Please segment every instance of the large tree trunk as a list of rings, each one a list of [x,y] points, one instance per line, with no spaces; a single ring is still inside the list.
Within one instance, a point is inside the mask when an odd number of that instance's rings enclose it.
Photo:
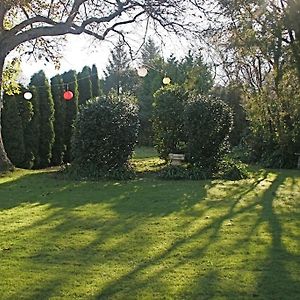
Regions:
[[[15,168],[9,159],[5,150],[2,137],[1,130],[2,132],[1,121],[1,114],[3,106],[3,99],[2,86],[2,82],[4,63],[5,57],[1,57],[0,55],[0,173],[12,170]]]

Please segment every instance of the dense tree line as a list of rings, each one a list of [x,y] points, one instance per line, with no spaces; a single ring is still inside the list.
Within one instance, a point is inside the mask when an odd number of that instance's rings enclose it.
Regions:
[[[173,83],[183,85],[187,90],[202,94],[212,92],[226,98],[230,102],[228,96],[233,95],[238,102],[233,103],[236,114],[241,114],[234,120],[244,122],[245,126],[235,126],[235,144],[243,137],[244,152],[249,152],[251,161],[262,162],[270,166],[291,167],[296,159],[295,152],[299,152],[300,144],[299,108],[300,72],[300,2],[295,0],[230,1],[218,0],[213,2],[204,0],[191,1],[102,1],[101,4],[87,1],[70,1],[65,5],[60,1],[49,1],[45,3],[38,1],[17,1],[5,0],[0,2],[0,87],[7,91],[19,89],[9,82],[16,74],[17,59],[5,74],[4,68],[5,59],[14,49],[31,54],[43,54],[46,60],[59,61],[56,52],[60,45],[53,38],[45,39],[44,37],[55,37],[84,32],[97,38],[103,40],[114,35],[120,37],[122,41],[112,56],[105,78],[101,81],[102,89],[108,94],[112,87],[118,94],[127,92],[137,94],[144,88],[144,92],[139,95],[141,127],[139,141],[144,144],[152,144],[151,118],[152,112],[153,94],[161,85],[161,78],[165,72],[171,77]],[[219,59],[214,63],[221,71],[225,84],[212,91],[212,75],[200,55],[178,59],[173,55],[165,62],[155,50],[155,45],[148,44],[154,55],[142,55],[142,62],[151,62],[148,77],[141,79],[133,75],[123,43],[130,46],[128,35],[135,26],[129,26],[133,23],[143,26],[145,19],[154,23],[153,29],[161,36],[156,25],[176,33],[193,33],[193,43],[197,35],[204,41],[213,57]],[[55,142],[54,134],[58,129],[50,122],[55,112],[40,110],[46,102],[51,107],[51,96],[47,96],[48,91],[41,91],[37,88],[35,92],[37,104],[33,105],[31,118],[15,122],[15,131],[21,123],[23,135],[25,126],[29,131],[29,124],[45,120],[42,127],[36,126],[32,145],[43,139],[40,134],[48,133],[50,141]],[[100,89],[98,82],[93,84],[91,93],[89,83],[84,85],[86,96],[74,94],[74,101],[66,111],[71,114],[64,119],[69,122],[64,131],[64,142],[66,146],[64,159],[70,159],[69,138],[72,133],[70,122],[78,109],[78,104],[84,103],[90,94],[95,96]],[[45,165],[52,161],[53,144],[34,147],[25,156],[33,156],[34,165]],[[0,171],[5,171],[13,167],[6,154],[2,139],[2,131],[0,126]],[[9,103],[7,96],[4,104],[0,97],[0,111],[6,107],[10,112],[19,110],[16,98]],[[94,70],[87,69],[77,76],[84,77],[85,72],[93,74]],[[40,93],[45,93],[45,102],[39,101]],[[232,86],[239,86],[238,93],[232,93]],[[126,18],[121,23],[119,19],[121,15]],[[5,126],[8,132],[14,128]],[[88,3],[90,10],[83,9]],[[114,62],[119,60],[119,68]],[[146,37],[148,25],[144,30]],[[62,79],[66,84],[69,79]],[[188,16],[193,15],[192,21]]]
[[[266,67],[267,61],[263,61],[263,54],[261,54],[261,69],[257,70],[255,64],[250,66],[245,63],[251,58],[251,51],[243,62],[239,57],[238,73],[234,77],[226,67],[229,61],[223,60],[223,67],[229,81],[226,85],[215,85],[211,67],[204,60],[201,53],[189,51],[183,58],[177,58],[174,54],[166,59],[161,56],[159,49],[153,40],[148,39],[141,51],[139,66],[147,69],[147,76],[139,77],[124,43],[120,40],[112,52],[103,78],[99,80],[96,66],[85,66],[79,74],[72,70],[51,78],[50,85],[42,71],[32,77],[30,85],[33,95],[30,101],[25,102],[21,94],[13,96],[6,95],[4,103],[6,111],[3,115],[3,134],[10,158],[17,166],[39,168],[71,161],[71,138],[74,132],[74,122],[81,106],[90,99],[99,95],[106,96],[112,94],[120,96],[132,95],[138,106],[139,124],[140,122],[138,141],[140,145],[160,145],[153,133],[153,128],[158,125],[153,114],[155,105],[154,94],[164,86],[163,80],[165,76],[171,79],[171,87],[176,87],[184,93],[206,99],[208,95],[220,98],[232,109],[234,122],[227,141],[233,146],[238,146],[241,153],[249,155],[241,158],[265,163],[270,166],[291,167],[295,165],[295,153],[299,147],[300,137],[300,129],[297,123],[300,117],[299,106],[299,84],[296,61],[291,59],[289,64],[280,59],[281,67],[273,65],[277,62],[275,56],[268,73]],[[170,119],[176,96],[169,93],[170,104],[164,108],[165,120]],[[73,97],[72,101],[64,101],[63,94],[65,90],[72,90]],[[254,44],[234,45],[236,51],[240,49],[248,51]],[[180,152],[182,144],[172,147]],[[173,120],[179,124],[176,120],[180,115],[179,111]],[[165,132],[167,140],[173,135]],[[167,158],[168,151],[162,155]]]
[[[20,93],[12,95],[4,94],[4,108],[2,122],[3,141],[9,157],[15,166],[25,168],[43,168],[71,161],[71,139],[74,129],[74,124],[78,110],[78,102],[85,103],[89,98],[100,96],[99,80],[96,65],[91,68],[86,65],[78,75],[75,71],[71,70],[61,75],[56,75],[49,80],[43,71],[38,72],[32,76],[28,87],[21,87]],[[69,101],[65,101],[63,93],[67,90],[73,91],[73,98]],[[29,91],[32,93],[32,99],[24,99],[24,93]]]
[[[300,33],[300,1],[254,1],[216,1],[218,9],[218,19],[211,14],[209,19],[214,25],[210,31],[208,42],[217,50],[223,70],[224,77],[228,80],[225,89],[230,90],[234,86],[238,86],[240,101],[243,107],[248,126],[244,135],[243,152],[248,154],[248,161],[258,162],[271,167],[293,167],[297,164],[295,154],[300,148],[300,128],[298,120],[300,119]],[[222,95],[229,94],[222,87]]]
[[[172,54],[167,60],[161,56],[158,48],[151,38],[145,44],[141,52],[140,65],[148,70],[148,75],[142,78],[138,76],[137,71],[134,67],[125,45],[120,41],[111,52],[111,57],[105,70],[103,79],[99,80],[96,66],[85,66],[79,74],[72,70],[56,76],[48,80],[43,71],[33,75],[28,88],[32,91],[33,97],[29,100],[23,99],[23,93],[8,97],[11,101],[10,106],[3,114],[3,121],[4,141],[9,157],[16,166],[25,167],[43,168],[52,165],[58,165],[72,160],[71,153],[71,140],[74,130],[74,122],[81,105],[85,104],[87,100],[100,95],[108,95],[112,93],[135,96],[139,110],[140,127],[138,140],[141,145],[153,145],[153,105],[154,93],[162,87],[164,75],[170,77],[172,84],[180,84],[182,88],[198,94],[206,94],[212,87],[213,82],[209,67],[203,61],[201,54],[189,52],[184,58],[178,59]],[[29,117],[21,114],[14,102],[16,97],[20,103],[27,103],[30,107]],[[32,149],[26,155],[27,159],[23,158],[26,144],[30,138],[25,136],[24,129],[34,134],[28,147]],[[66,90],[72,91],[74,97],[69,101],[65,101],[63,95]],[[20,158],[14,154],[15,149],[14,144],[21,145],[18,149]],[[11,129],[16,131],[18,127],[19,133],[10,133]],[[14,127],[6,124],[10,122],[14,123]],[[9,101],[5,101],[7,106]]]

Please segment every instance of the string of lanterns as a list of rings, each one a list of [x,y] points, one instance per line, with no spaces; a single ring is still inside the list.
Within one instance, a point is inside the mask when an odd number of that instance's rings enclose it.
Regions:
[[[145,67],[147,67],[154,70],[159,72],[159,71],[147,65],[148,66],[144,66],[137,69],[137,72],[138,76],[143,78],[147,76],[148,72],[148,69]],[[72,91],[68,89],[68,84],[66,84],[66,86],[65,90],[63,94],[63,97],[65,101],[69,101],[73,99],[74,95]],[[27,100],[31,100],[33,96],[32,92],[28,90],[29,91],[24,92],[23,97]],[[171,79],[169,77],[165,76],[162,81],[163,83],[163,84],[167,85],[171,83]],[[89,76],[82,78],[78,79],[77,81],[89,78],[94,75],[89,75]],[[61,84],[54,84],[54,86],[61,86]],[[75,81],[74,82],[70,82],[70,83],[74,83]]]
[[[157,70],[152,67],[151,67],[148,65],[141,67],[137,69],[137,72],[138,76],[142,77],[146,77],[148,73],[148,69],[145,67],[147,67],[158,72],[161,72]],[[167,85],[171,83],[171,79],[165,75],[162,81],[163,83],[163,84]]]
[[[72,91],[70,91],[67,87],[67,89],[63,94],[63,96],[64,100],[69,101],[73,99],[74,95]],[[30,91],[25,91],[23,95],[24,99],[29,100],[31,100],[33,96],[32,92]]]
[[[73,81],[66,84],[65,83],[61,84],[54,84],[51,86],[60,86],[64,85],[65,86],[65,90],[63,94],[63,96],[64,100],[69,101],[73,99],[74,95],[74,93],[70,90],[69,89],[68,85],[76,82],[77,81]],[[27,90],[23,95],[24,99],[29,100],[31,100],[33,96],[32,92],[29,90]],[[91,77],[96,75],[93,74],[76,80],[78,81],[86,79]],[[36,86],[39,87],[43,87],[44,85],[40,86]]]

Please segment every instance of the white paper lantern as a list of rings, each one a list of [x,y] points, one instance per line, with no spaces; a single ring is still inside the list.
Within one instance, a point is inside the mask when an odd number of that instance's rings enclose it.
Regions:
[[[32,99],[32,95],[33,96],[31,92],[29,91],[28,91],[24,93],[23,97],[27,100],[28,100]]]
[[[145,77],[147,75],[148,71],[146,68],[142,67],[142,68],[137,69],[138,76],[143,77]]]
[[[171,80],[169,77],[164,77],[163,80],[163,84],[168,85],[166,84],[170,84]]]

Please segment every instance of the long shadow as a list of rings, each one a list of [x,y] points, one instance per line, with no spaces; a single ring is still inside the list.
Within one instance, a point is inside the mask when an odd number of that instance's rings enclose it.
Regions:
[[[140,274],[152,265],[163,264],[164,260],[167,260],[172,254],[174,255],[178,250],[196,239],[201,240],[205,237],[205,241],[190,252],[185,254],[185,258],[194,259],[199,259],[205,255],[211,245],[217,241],[219,232],[223,223],[227,220],[229,220],[237,215],[246,211],[256,205],[258,203],[253,203],[247,207],[235,210],[236,207],[240,200],[255,189],[258,184],[266,178],[266,174],[257,181],[255,181],[250,186],[239,189],[239,194],[226,213],[216,218],[193,233],[184,238],[181,238],[173,242],[171,246],[158,255],[147,260],[137,266],[129,272],[109,284],[99,292],[97,299],[110,299],[116,296],[121,291],[124,284],[126,282],[134,281],[134,287],[132,284],[129,292],[133,293],[134,291],[137,297],[139,289],[157,279],[163,277],[164,273],[174,270],[180,266],[183,262],[179,262],[163,269],[157,272],[146,280],[136,280]],[[203,290],[206,290],[206,295],[214,295],[214,288],[210,286],[211,290],[207,291],[207,287],[203,287]],[[229,197],[236,194],[236,190],[229,193]],[[190,224],[185,224],[185,226],[192,225]],[[198,296],[205,297],[203,295],[196,295]],[[206,282],[205,280],[200,282]]]
[[[151,180],[125,183],[111,182],[87,183],[88,182],[53,181],[44,185],[48,175],[32,175],[17,181],[0,185],[0,212],[26,203],[47,205],[55,210],[49,216],[28,226],[18,229],[17,234],[30,230],[37,231],[40,236],[44,233],[48,235],[41,247],[24,258],[28,265],[42,265],[50,270],[53,265],[79,264],[74,268],[82,274],[82,284],[86,283],[85,274],[99,277],[99,273],[90,275],[89,270],[96,264],[105,265],[113,261],[121,264],[133,254],[126,254],[126,244],[133,244],[135,262],[128,271],[115,278],[106,280],[106,285],[97,288],[96,299],[110,299],[128,294],[137,299],[141,290],[155,282],[160,282],[158,290],[154,296],[160,299],[168,295],[168,291],[162,279],[166,273],[172,272],[185,263],[186,259],[201,259],[218,240],[219,232],[225,222],[253,209],[258,204],[263,204],[260,222],[268,222],[272,236],[272,247],[263,267],[264,272],[258,280],[257,295],[262,299],[276,299],[276,291],[271,293],[274,277],[278,288],[285,288],[284,285],[291,285],[285,289],[297,299],[298,281],[292,279],[286,268],[285,262],[299,264],[299,258],[287,252],[282,242],[282,230],[280,221],[273,208],[274,195],[284,180],[283,176],[274,181],[263,197],[242,206],[238,205],[248,194],[253,192],[261,181],[265,180],[266,176],[253,181],[253,184],[234,188],[226,194],[225,198],[232,198],[231,202],[221,201],[216,202],[225,209],[222,214],[208,220],[191,233],[178,235],[167,247],[151,257],[140,257],[139,251],[152,246],[152,241],[147,239],[147,233],[141,229],[155,217],[161,220],[176,213],[186,213],[201,201],[206,201],[207,206],[198,215],[177,227],[181,232],[197,223],[199,217],[204,216],[208,213],[213,202],[207,198],[207,191],[214,185],[209,182],[194,183],[184,182],[177,182],[173,185],[159,181]],[[208,269],[204,276],[199,277],[191,291],[185,290],[180,294],[187,299],[196,295],[197,299],[209,299],[215,296],[218,283],[218,271]],[[57,296],[61,287],[74,279],[68,274],[59,283],[55,281],[43,282],[41,288],[32,292],[32,298],[38,299],[46,289],[46,295]],[[87,204],[91,205],[99,203],[105,205],[112,211],[116,213],[116,217],[96,214],[84,218],[76,212],[84,211]],[[93,239],[85,245],[64,246],[62,237],[77,239],[80,232],[93,231]],[[169,264],[163,265],[172,256],[176,255],[187,245],[196,240],[202,241],[180,259]],[[142,276],[153,265],[164,266],[149,276]],[[119,239],[115,244],[105,248],[106,242],[117,236]],[[34,190],[26,192],[32,183],[36,185]],[[1,201],[8,197],[12,197],[8,204]],[[13,295],[17,298],[21,295],[22,289]],[[52,228],[44,227],[48,224],[53,224]],[[279,281],[281,273],[286,277]],[[216,296],[227,295],[225,291]],[[43,229],[40,233],[39,228]]]
[[[196,184],[192,182],[177,182],[164,181],[148,179],[142,180],[135,180],[127,182],[109,181],[90,182],[82,181],[58,180],[54,178],[53,173],[34,174],[26,175],[16,180],[0,184],[0,211],[13,208],[25,203],[32,204],[38,203],[43,204],[47,204],[51,207],[55,207],[65,209],[73,209],[87,204],[100,203],[109,203],[113,206],[115,210],[121,213],[128,213],[128,209],[135,213],[142,213],[165,215],[183,209],[183,205],[193,206],[198,199],[195,197],[184,197],[184,194],[189,194],[188,187],[195,189]],[[209,180],[197,184],[197,192],[192,192],[196,196],[202,198],[206,192],[205,186],[211,184]],[[164,200],[168,198],[168,203]]]
[[[285,299],[300,299],[300,255],[296,255],[288,252],[283,242],[284,236],[283,230],[281,224],[288,220],[280,219],[280,215],[275,211],[275,205],[276,193],[280,187],[285,181],[287,177],[282,174],[280,174],[264,194],[262,203],[263,207],[261,215],[261,222],[267,222],[271,236],[271,244],[264,263],[262,266],[262,273],[258,281],[257,289],[260,296],[265,299],[281,299],[279,295],[286,294]],[[288,267],[292,264],[294,270],[298,270],[296,274],[292,274]],[[295,267],[296,264],[299,267]]]
[[[102,251],[103,256],[99,262],[99,246],[104,244],[115,235],[128,235],[150,218],[157,216],[164,216],[190,208],[207,195],[204,186],[210,185],[208,181],[198,184],[186,182],[182,183],[176,182],[176,187],[170,187],[170,183],[152,180],[148,181],[123,183],[115,182],[102,182],[96,183],[61,181],[52,180],[50,174],[35,174],[25,176],[17,180],[1,184],[0,191],[0,211],[4,212],[11,209],[29,204],[49,206],[49,210],[54,209],[47,217],[15,230],[15,235],[18,237],[11,255],[19,251],[29,268],[33,265],[43,265],[51,271],[53,265],[74,263],[77,259],[80,264],[80,272],[85,273],[93,264],[115,259],[114,255],[118,255],[121,245]],[[99,215],[83,218],[73,213],[79,210],[85,210],[84,205],[99,204],[108,205],[109,209],[116,212],[118,218],[112,218],[104,215],[100,220]],[[94,231],[97,237],[87,244],[79,248],[74,244],[74,248],[65,247],[61,240],[64,235],[66,238],[76,232],[85,232]],[[33,289],[30,293],[27,289],[28,298],[32,297],[38,299],[46,289],[48,295],[56,295],[61,286],[71,279],[67,277],[58,281],[51,279],[48,283],[44,280],[39,289]],[[24,254],[18,247],[24,247],[29,240],[25,242],[21,237],[30,231],[37,235],[37,240],[32,241],[32,245],[39,245],[38,249],[34,249]],[[142,247],[147,248],[151,241],[139,239],[143,243]],[[21,288],[10,299],[17,298],[23,293]],[[45,239],[41,238],[45,233]],[[26,245],[31,248],[30,244]]]
[[[211,245],[216,242],[218,234],[222,225],[225,221],[238,216],[248,211],[252,210],[259,204],[264,203],[263,215],[265,219],[270,220],[271,226],[271,230],[274,241],[273,243],[278,252],[283,252],[280,241],[281,233],[279,220],[272,214],[270,219],[270,213],[272,205],[270,202],[264,200],[265,198],[270,199],[269,195],[273,196],[278,188],[286,178],[283,176],[274,181],[266,194],[245,206],[237,208],[238,203],[249,193],[253,191],[266,177],[265,175],[264,177],[255,182],[248,188],[240,192],[238,196],[225,214],[215,219],[207,225],[203,227],[193,234],[188,236],[187,238],[180,239],[173,243],[173,245],[159,255],[141,264],[131,271],[108,285],[98,294],[99,299],[109,299],[117,295],[120,291],[124,283],[138,277],[138,274],[153,264],[159,264],[161,263],[177,250],[191,241],[196,239],[200,240],[205,234],[209,233],[209,236],[206,242],[190,253],[186,254],[190,258],[201,258],[208,250]],[[264,288],[264,293],[254,292],[253,297],[262,296],[261,300],[267,297],[276,299],[276,293],[269,293],[268,289],[270,290],[274,285],[270,282],[266,282],[265,285],[269,289]],[[155,274],[152,278],[148,279],[149,283],[156,278],[160,278],[164,272],[174,270],[182,264],[180,262]],[[297,281],[292,284],[288,280],[278,285],[282,288],[286,283],[288,286],[288,291],[295,290],[291,295],[296,295],[299,291],[299,287],[296,289]],[[131,291],[134,290],[136,291],[147,283],[144,281],[140,281],[139,283],[135,280],[135,285],[131,287]],[[252,297],[251,294],[241,294],[240,297]],[[280,276],[280,273],[275,273],[275,276]],[[198,285],[195,290],[201,290]],[[226,291],[223,291],[223,296],[226,295]],[[214,294],[213,290],[208,292]],[[201,281],[197,284],[202,285]],[[203,285],[202,290],[206,289]],[[230,291],[228,295],[230,298]],[[199,293],[197,296],[201,296]]]

